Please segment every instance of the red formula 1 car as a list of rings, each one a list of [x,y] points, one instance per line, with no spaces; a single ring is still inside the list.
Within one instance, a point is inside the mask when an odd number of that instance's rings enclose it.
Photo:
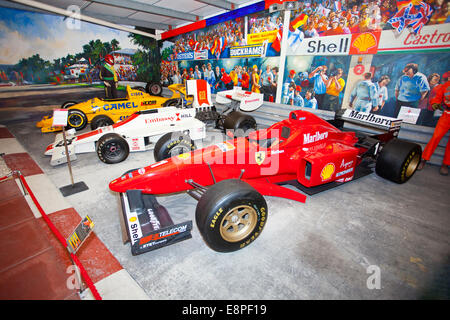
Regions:
[[[206,243],[215,251],[226,252],[241,249],[255,240],[261,233],[268,217],[267,205],[263,196],[277,196],[304,203],[307,194],[313,194],[342,184],[373,172],[396,183],[404,183],[414,174],[421,157],[421,149],[419,145],[395,138],[400,128],[401,120],[348,110],[336,116],[334,120],[326,121],[309,112],[298,110],[290,113],[289,118],[262,130],[250,132],[248,136],[222,142],[202,149],[179,155],[127,173],[111,182],[110,189],[120,193],[124,216],[128,224],[133,254],[139,254],[190,237],[192,222],[174,225],[165,209],[157,203],[155,195],[167,194],[185,191],[198,201],[196,212],[196,224]],[[383,132],[372,134],[350,131],[343,126],[345,121],[355,122],[384,130]],[[285,184],[293,185],[303,192],[284,187]]]

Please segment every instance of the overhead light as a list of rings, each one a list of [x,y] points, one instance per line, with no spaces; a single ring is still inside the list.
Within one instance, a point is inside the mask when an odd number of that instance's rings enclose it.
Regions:
[[[274,3],[276,4],[272,4],[269,8],[269,13],[273,13],[274,12],[283,10],[283,6],[282,4]]]
[[[284,6],[284,10],[297,10],[299,7],[299,2],[297,1],[288,1],[290,2],[284,2],[283,4]]]
[[[295,10],[299,9],[300,5],[299,1],[285,1],[287,2],[280,3],[276,3],[272,4],[269,8],[269,13],[272,13],[277,11],[288,10]]]

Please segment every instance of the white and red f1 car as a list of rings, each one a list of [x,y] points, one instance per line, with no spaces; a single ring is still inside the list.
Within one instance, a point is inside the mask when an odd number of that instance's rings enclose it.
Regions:
[[[166,107],[137,112],[125,120],[79,135],[74,135],[73,131],[69,129],[67,138],[68,150],[71,161],[76,160],[78,153],[96,152],[100,160],[108,164],[117,163],[125,160],[130,152],[143,151],[154,149],[155,160],[159,161],[171,156],[191,151],[195,149],[194,141],[204,139],[206,134],[205,123],[195,118],[196,112],[195,108],[181,109],[174,107]],[[62,134],[58,134],[54,143],[46,148],[45,155],[51,156],[51,165],[57,165],[67,162],[64,143]]]

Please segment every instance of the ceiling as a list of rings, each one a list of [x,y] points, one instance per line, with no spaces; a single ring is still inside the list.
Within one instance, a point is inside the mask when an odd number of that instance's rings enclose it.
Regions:
[[[120,25],[150,29],[154,29],[155,33],[159,33],[232,10],[260,1],[250,0],[0,0],[0,6],[42,12],[49,12],[50,6],[65,10],[70,6],[74,5],[81,9],[80,13],[85,16]],[[40,4],[44,4],[41,8]]]

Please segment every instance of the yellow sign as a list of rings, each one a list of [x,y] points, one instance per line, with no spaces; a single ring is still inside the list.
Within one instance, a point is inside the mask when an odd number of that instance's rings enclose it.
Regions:
[[[266,40],[270,43],[271,43],[275,40],[277,36],[278,30],[272,30],[274,31],[269,31],[265,32],[250,34],[247,35],[247,44],[249,45],[254,44],[258,44],[262,43]]]

